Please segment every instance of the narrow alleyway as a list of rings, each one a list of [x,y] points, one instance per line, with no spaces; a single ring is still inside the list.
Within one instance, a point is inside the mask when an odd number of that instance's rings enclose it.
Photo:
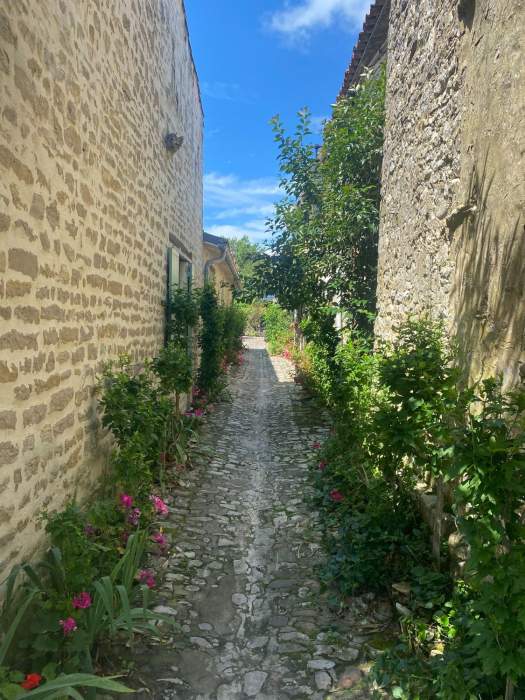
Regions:
[[[320,556],[319,539],[315,517],[303,500],[312,443],[327,434],[317,411],[293,382],[290,363],[281,358],[270,358],[261,339],[248,339],[245,363],[238,371],[230,386],[232,401],[221,404],[210,417],[199,441],[208,455],[197,468],[185,477],[181,489],[175,494],[174,511],[165,529],[172,528],[175,542],[168,565],[160,610],[174,615],[181,628],[167,646],[141,649],[136,661],[138,682],[153,688],[154,697],[208,700],[303,698],[321,699],[342,677],[352,684],[358,676],[363,642],[361,623],[370,631],[378,626],[366,618],[366,599],[357,599],[346,617],[337,617],[320,594],[314,567]]]

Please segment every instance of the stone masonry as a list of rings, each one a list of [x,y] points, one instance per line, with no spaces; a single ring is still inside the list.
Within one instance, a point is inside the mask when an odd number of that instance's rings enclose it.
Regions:
[[[182,0],[124,0],[73,2],[66,0],[2,0],[0,12],[0,571],[29,554],[40,544],[38,513],[61,506],[65,499],[91,491],[105,463],[104,438],[100,435],[94,386],[100,363],[128,351],[137,361],[156,352],[162,343],[167,247],[175,239],[191,259],[198,274],[202,267],[202,113],[197,79],[191,54]],[[181,149],[170,155],[163,142],[168,131],[184,137]]]
[[[429,311],[446,319],[453,333],[458,333],[466,374],[472,379],[502,371],[506,387],[525,377],[525,236],[523,214],[525,199],[525,62],[523,44],[525,33],[525,0],[422,0],[418,3],[392,0],[388,44],[387,109],[379,254],[377,335],[389,338],[396,323],[410,313]]]

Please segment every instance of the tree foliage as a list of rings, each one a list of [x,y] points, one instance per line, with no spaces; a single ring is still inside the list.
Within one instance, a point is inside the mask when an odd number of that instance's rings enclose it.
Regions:
[[[310,112],[305,108],[298,113],[299,120],[294,135],[287,135],[279,116],[274,117],[271,121],[278,146],[282,188],[286,195],[276,206],[275,216],[267,223],[272,236],[271,255],[267,256],[262,270],[266,290],[277,295],[281,304],[288,309],[304,309],[307,313],[319,305],[328,305],[336,301],[341,308],[349,312],[358,326],[368,328],[376,307],[376,290],[380,179],[383,137],[385,80],[383,72],[379,77],[368,76],[354,91],[334,105],[331,119],[325,125],[321,150],[312,141]]]
[[[238,266],[242,286],[241,290],[235,292],[235,299],[249,304],[259,297],[258,272],[264,249],[262,245],[252,242],[246,235],[240,238],[233,238],[228,240],[229,245],[233,252]]]

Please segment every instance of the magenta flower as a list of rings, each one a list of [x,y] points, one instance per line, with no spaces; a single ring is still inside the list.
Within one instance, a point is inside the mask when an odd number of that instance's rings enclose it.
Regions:
[[[330,498],[333,502],[337,502],[338,503],[343,501],[344,497],[342,493],[338,490],[335,489],[330,492]]]
[[[204,414],[204,410],[201,408],[196,408],[194,412],[194,416],[198,418],[202,417]]]
[[[128,521],[131,525],[136,526],[139,524],[139,518],[140,520],[141,513],[140,509],[137,508],[133,508],[128,515]]]
[[[165,516],[169,514],[169,510],[166,504],[160,497],[151,494],[150,499],[152,503],[156,513],[159,515]]]
[[[154,533],[151,537],[152,541],[156,543],[160,548],[162,550],[166,549],[168,545],[168,540],[166,536],[160,532],[156,532],[158,533]]]
[[[148,569],[144,570],[140,570],[138,573],[138,579],[141,583],[145,583],[147,587],[151,589],[155,587],[156,584],[154,576],[152,571]]]
[[[77,630],[77,623],[73,617],[69,617],[64,620],[59,620],[59,623],[63,630],[64,636],[67,636],[73,632]]]
[[[324,461],[320,461],[322,462],[319,462],[318,467],[320,471],[324,471],[326,469],[327,465],[328,464]]]
[[[86,609],[91,607],[92,601],[91,597],[89,593],[84,591],[79,594],[72,599],[72,604],[74,608],[79,609]]]
[[[130,496],[126,494],[121,494],[120,497],[120,502],[123,507],[128,510],[132,508],[133,504],[133,498]]]

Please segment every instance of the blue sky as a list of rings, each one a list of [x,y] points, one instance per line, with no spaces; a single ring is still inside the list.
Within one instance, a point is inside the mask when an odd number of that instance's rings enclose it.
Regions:
[[[272,213],[272,204],[279,199],[277,153],[268,121],[278,112],[289,130],[295,127],[295,113],[304,106],[310,107],[317,125],[330,113],[330,105],[336,98],[366,11],[371,6],[368,0],[185,0],[193,51],[199,76],[205,115],[205,230],[218,235],[238,237],[246,233],[254,242],[266,239],[264,221]]]

